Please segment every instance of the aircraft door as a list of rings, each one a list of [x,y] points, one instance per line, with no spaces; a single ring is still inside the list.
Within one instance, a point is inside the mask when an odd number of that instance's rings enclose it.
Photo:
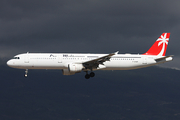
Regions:
[[[29,63],[29,56],[27,51],[27,55],[26,53],[24,60],[25,63]]]
[[[142,64],[147,64],[147,57],[145,57],[147,56],[143,57],[143,60]]]
[[[58,55],[58,63],[62,63],[62,55]]]

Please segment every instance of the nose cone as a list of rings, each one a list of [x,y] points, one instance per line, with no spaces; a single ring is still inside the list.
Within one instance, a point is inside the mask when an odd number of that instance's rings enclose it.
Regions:
[[[10,67],[14,66],[13,65],[13,64],[12,60],[8,60],[10,61],[7,61],[7,65]]]

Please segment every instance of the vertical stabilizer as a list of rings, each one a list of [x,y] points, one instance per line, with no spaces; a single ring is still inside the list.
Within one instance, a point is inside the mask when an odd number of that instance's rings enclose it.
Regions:
[[[145,53],[142,55],[152,55],[161,56],[165,56],[166,51],[167,47],[169,41],[170,33],[163,33],[156,41],[149,50]]]

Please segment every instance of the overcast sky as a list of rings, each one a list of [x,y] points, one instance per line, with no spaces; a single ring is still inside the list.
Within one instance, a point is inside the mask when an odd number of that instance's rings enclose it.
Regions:
[[[175,55],[174,61],[163,66],[174,67],[180,67],[179,60],[180,60],[179,49],[180,39],[179,41],[180,21],[180,1],[174,0],[101,0],[44,0],[46,1],[38,0],[0,0],[0,58],[10,58],[19,53],[32,52],[70,52],[77,53],[75,52],[102,53],[110,53],[118,50],[121,53],[145,53],[163,32],[169,32],[171,33],[169,45],[167,51],[167,55]]]

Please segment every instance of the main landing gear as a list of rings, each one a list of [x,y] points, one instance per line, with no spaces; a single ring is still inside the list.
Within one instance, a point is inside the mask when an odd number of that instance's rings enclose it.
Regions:
[[[27,79],[28,73],[28,68],[27,70],[26,68],[24,77],[26,77]]]
[[[89,75],[88,72],[86,72],[85,78],[88,79],[91,77],[94,77],[95,75],[94,71],[93,73],[92,71]]]

